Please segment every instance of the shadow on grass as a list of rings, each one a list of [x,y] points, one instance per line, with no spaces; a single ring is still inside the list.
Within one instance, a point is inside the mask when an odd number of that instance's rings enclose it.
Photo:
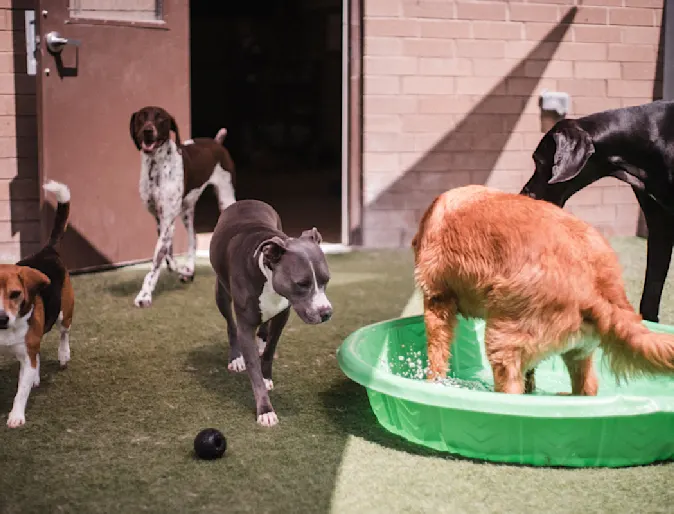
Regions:
[[[0,376],[0,419],[6,420],[8,414],[12,407],[17,390],[20,366],[17,360],[8,366],[0,366],[1,371]],[[54,376],[63,371],[57,359],[41,360],[40,365],[40,385],[31,391],[26,409],[26,417],[29,418],[31,406],[35,398],[40,396],[48,391],[53,381]],[[0,431],[5,429],[4,423],[0,423]],[[0,365],[4,362],[0,360]]]
[[[142,286],[145,275],[148,270],[128,271],[128,277],[124,280],[120,280],[110,284],[106,288],[107,292],[117,297],[130,298],[135,298]],[[179,275],[175,272],[170,272],[165,268],[163,268],[153,294],[153,299],[165,293],[176,291],[186,291],[190,288],[190,283],[184,283],[179,280]],[[196,273],[200,273],[198,267]]]
[[[345,439],[349,436],[356,436],[390,449],[417,455],[449,459],[459,459],[477,462],[481,461],[441,452],[410,442],[385,430],[378,422],[370,407],[366,391],[362,386],[341,375],[327,388],[316,393],[320,401],[320,407],[331,423]],[[250,412],[251,426],[254,422],[255,402],[247,373],[232,373],[227,370],[227,358],[229,345],[226,340],[213,340],[189,353],[188,366],[194,368],[197,379],[204,388],[213,392],[217,395],[225,395]],[[270,393],[270,397],[280,419],[295,415],[302,407],[297,399],[278,388]],[[275,366],[283,362],[283,357],[275,362]]]
[[[401,451],[416,455],[431,456],[446,459],[453,459],[462,457],[439,452],[423,446],[414,444],[389,432],[379,424],[370,406],[367,394],[363,387],[347,378],[335,382],[328,390],[318,393],[326,410],[332,421],[344,434],[356,436],[390,449]]]
[[[219,396],[224,395],[232,399],[243,408],[250,412],[251,424],[255,421],[256,408],[250,380],[246,371],[239,373],[232,372],[227,369],[229,348],[224,329],[225,323],[223,319],[223,337],[214,336],[212,340],[190,352],[188,358],[187,365],[195,369],[197,379],[203,388],[211,391]],[[297,404],[283,388],[278,388],[270,392],[272,403],[279,416],[293,416],[297,411]],[[278,358],[274,362],[274,366],[282,366]]]

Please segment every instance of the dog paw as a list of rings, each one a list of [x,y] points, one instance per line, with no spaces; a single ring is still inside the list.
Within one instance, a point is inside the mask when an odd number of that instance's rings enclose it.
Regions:
[[[257,419],[257,423],[263,426],[268,427],[272,427],[278,423],[278,418],[275,412],[272,411],[264,414],[258,415]]]
[[[192,282],[194,279],[195,271],[191,268],[186,266],[182,266],[178,271],[180,278],[179,278],[181,282],[185,283]]]
[[[268,391],[273,389],[274,387],[273,380],[264,378],[264,383]]]
[[[40,385],[40,378],[39,374],[36,373],[35,377],[33,381],[32,387],[39,387]]]
[[[150,307],[152,303],[152,299],[151,294],[141,291],[137,296],[134,301],[135,306],[142,308]]]
[[[234,372],[242,372],[246,370],[245,362],[243,356],[240,356],[235,359],[229,362],[228,366],[228,370]]]
[[[58,353],[58,358],[61,368],[66,368],[68,363],[70,360],[70,348],[64,349],[59,348]]]
[[[17,413],[13,411],[9,415],[7,425],[10,428],[16,428],[25,424],[25,413]]]

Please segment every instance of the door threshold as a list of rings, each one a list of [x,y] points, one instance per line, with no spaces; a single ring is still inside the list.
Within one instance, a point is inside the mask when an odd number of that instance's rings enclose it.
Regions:
[[[209,249],[212,233],[203,233],[201,234],[197,234],[197,246],[196,257],[209,258]],[[339,243],[322,242],[320,246],[323,251],[326,255],[333,254],[342,254],[351,252],[353,248],[350,246]]]

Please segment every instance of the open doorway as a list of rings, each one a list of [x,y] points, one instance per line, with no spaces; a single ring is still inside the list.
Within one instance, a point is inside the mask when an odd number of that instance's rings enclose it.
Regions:
[[[214,2],[210,0],[190,0],[190,28],[192,137],[205,136],[213,137],[219,128],[226,127],[228,132],[225,142],[237,166],[236,194],[238,199],[254,198],[270,203],[280,213],[286,233],[295,237],[303,230],[316,226],[326,242],[341,243],[342,33],[341,26],[342,0],[286,0],[282,2]],[[219,214],[213,191],[207,190],[197,206],[196,223],[198,232],[211,232]]]

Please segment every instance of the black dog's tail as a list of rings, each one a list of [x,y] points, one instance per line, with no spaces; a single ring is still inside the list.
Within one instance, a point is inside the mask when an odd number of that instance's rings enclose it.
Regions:
[[[55,246],[61,239],[66,229],[68,222],[70,210],[70,190],[66,185],[52,180],[43,186],[44,190],[54,193],[58,203],[53,228],[48,242],[48,246]]]

